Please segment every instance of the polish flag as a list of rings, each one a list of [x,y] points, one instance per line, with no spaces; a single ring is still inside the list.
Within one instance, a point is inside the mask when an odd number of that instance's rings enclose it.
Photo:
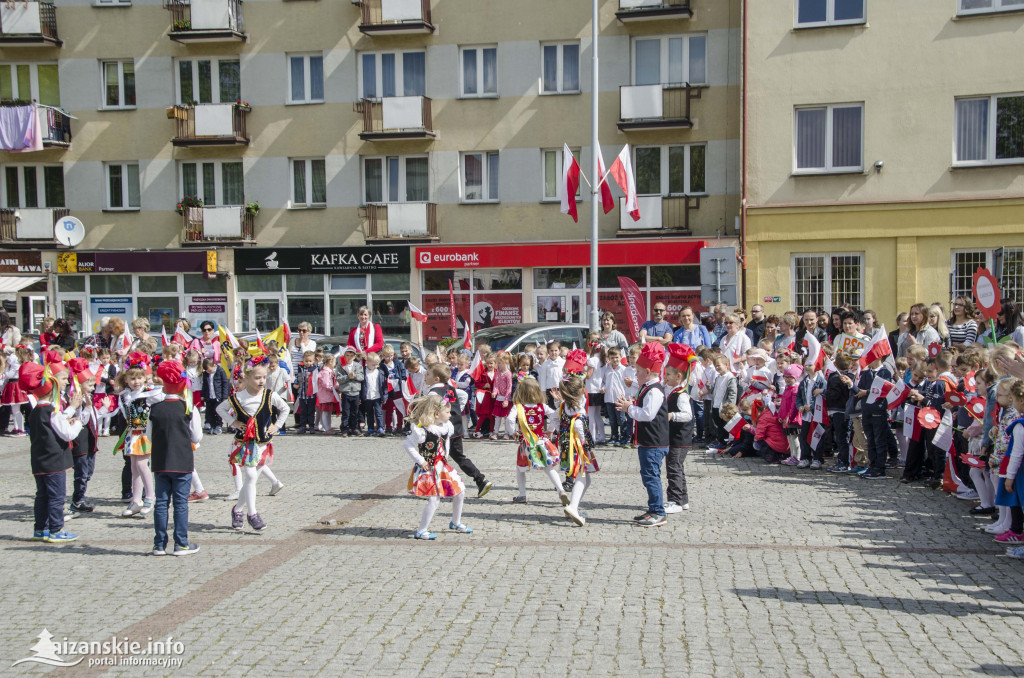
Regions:
[[[932,441],[932,445],[937,448],[948,454],[953,450],[953,441],[952,412],[946,409],[938,426],[935,431]]]
[[[183,326],[179,321],[176,325],[175,332],[171,340],[172,341],[179,344],[184,347],[190,345],[192,340],[191,336],[185,332]]]
[[[413,319],[420,322],[425,322],[428,318],[427,314],[423,313],[419,308],[410,302],[408,302],[407,305]]]
[[[463,349],[471,351],[473,347],[472,335],[471,330],[471,323],[467,322],[465,325],[465,330],[463,344]]]
[[[282,325],[283,343],[286,345],[291,342],[291,335],[290,326],[286,320]]]
[[[805,364],[812,364],[815,372],[819,371],[823,368],[824,364],[825,355],[821,347],[820,343],[816,338],[813,333],[806,333],[804,338],[803,345],[806,350],[806,355]]]
[[[824,371],[826,378],[832,374],[838,371],[833,360],[826,356],[824,363]]]
[[[736,414],[725,426],[725,429],[736,439],[740,438],[744,427],[746,423],[740,414]]]
[[[909,386],[904,382],[900,380],[890,389],[886,395],[887,407],[888,410],[894,410],[903,404],[906,400],[909,394],[910,390]]]
[[[218,329],[220,336],[221,342],[228,342],[230,347],[233,349],[241,348],[241,345],[237,338],[228,330],[222,326],[218,325]]]
[[[127,352],[131,346],[131,340],[128,334],[126,333],[121,335],[121,345],[119,350],[123,353]]]
[[[812,428],[808,436],[808,443],[812,449],[816,451],[824,435],[826,428],[825,424],[813,423]]]
[[[166,329],[162,324],[161,329],[161,347],[165,347],[169,345],[170,341],[167,336]]]
[[[625,208],[634,222],[640,220],[640,215],[637,198],[637,192],[630,159],[629,147],[627,143],[623,148],[611,167],[610,174],[626,195],[626,204]]]
[[[480,351],[478,349],[475,353],[468,370],[469,373],[474,380],[474,382],[478,382],[482,377],[486,369],[484,362],[482,359]]]
[[[606,169],[600,147],[597,147],[597,155],[599,170],[599,178],[602,180],[600,185],[603,210],[605,214],[609,213],[614,208],[615,204],[608,181],[605,177],[606,173]]]
[[[879,359],[892,355],[892,350],[883,324],[881,327],[875,330],[868,345],[864,350],[859,359],[858,362],[862,369],[866,369],[871,363]]]
[[[824,426],[829,425],[830,421],[823,397],[816,397],[812,418],[812,422]]]
[[[888,402],[888,395],[893,388],[893,384],[880,377],[876,376],[872,382],[867,400],[867,404],[872,404],[883,398]]]
[[[578,222],[576,203],[576,195],[579,185],[580,166],[566,144],[564,144],[563,155],[563,167],[561,187],[561,206],[560,211],[564,214],[568,214],[573,218],[574,222]]]
[[[267,353],[266,347],[262,340],[259,330],[256,328],[256,332],[255,340],[257,348],[263,353]]]
[[[903,424],[903,433],[905,438],[916,441],[920,439],[921,427],[917,417],[917,407],[913,405],[908,405],[905,409]]]

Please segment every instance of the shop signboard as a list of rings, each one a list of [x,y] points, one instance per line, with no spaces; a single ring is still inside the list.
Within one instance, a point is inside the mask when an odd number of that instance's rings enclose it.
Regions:
[[[194,327],[204,320],[208,320],[217,324],[227,326],[227,295],[186,295],[186,302],[187,316]]]
[[[330,247],[262,248],[240,249],[235,251],[235,273],[241,275],[294,274],[311,273],[320,274],[329,273],[342,274],[365,273],[408,273],[410,269],[410,255],[408,246],[383,246],[379,247]]]
[[[97,273],[206,273],[208,258],[206,251],[118,251],[96,252],[62,252],[58,254],[58,274]]]
[[[90,316],[94,321],[104,316],[115,316],[129,321],[135,317],[133,305],[133,300],[131,296],[91,296],[89,299],[89,310]]]
[[[40,251],[26,251],[22,252],[7,251],[5,252],[0,252],[0,274],[31,273],[41,273],[43,270]]]

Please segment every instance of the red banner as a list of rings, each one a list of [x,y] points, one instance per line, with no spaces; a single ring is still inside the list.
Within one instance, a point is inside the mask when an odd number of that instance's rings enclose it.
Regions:
[[[628,326],[634,341],[639,337],[641,324],[645,320],[647,316],[644,296],[635,282],[627,277],[618,277],[619,284],[625,301]]]
[[[455,301],[453,287],[451,280],[449,280],[450,306],[451,311],[450,314],[450,338],[458,338],[455,310]]]
[[[479,291],[474,294],[471,308],[469,293],[461,293],[454,295],[454,307],[449,296],[442,292],[422,293],[422,311],[428,315],[428,320],[423,323],[423,335],[425,344],[430,347],[442,339],[447,338],[450,330],[450,318],[454,309],[458,331],[461,337],[467,322],[473,322],[472,331],[475,332],[486,327],[521,323],[523,319],[522,301],[523,297],[522,293],[503,293]]]
[[[469,294],[461,294],[455,295],[453,307],[450,296],[441,292],[422,294],[422,310],[428,317],[422,327],[424,344],[432,347],[437,342],[450,336],[450,319],[454,312],[457,321],[457,326],[462,329],[470,316]]]

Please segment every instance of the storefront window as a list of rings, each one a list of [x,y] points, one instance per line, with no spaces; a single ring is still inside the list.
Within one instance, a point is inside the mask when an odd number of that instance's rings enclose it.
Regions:
[[[131,275],[93,275],[90,279],[90,293],[94,295],[118,295],[131,294],[132,287],[131,282]]]
[[[282,288],[281,276],[271,275],[236,275],[236,284],[238,292],[280,292]]]
[[[351,276],[334,275],[330,277],[330,287],[331,291],[363,291],[366,287],[366,275]]]
[[[85,276],[69,276],[65,275],[58,277],[58,291],[64,293],[70,293],[74,292],[85,293]]]
[[[472,271],[473,283],[474,290],[522,290],[522,269],[485,269]]]
[[[81,300],[63,300],[60,305],[61,309],[61,316],[70,322],[73,329],[77,332],[87,332],[88,328],[83,327],[83,304]]]
[[[207,278],[201,274],[183,274],[184,294],[226,294],[227,286],[226,279],[222,277],[214,278]]]
[[[468,291],[470,286],[470,271],[466,270],[428,270],[423,272],[423,287],[424,291],[442,291],[447,292],[449,288],[449,282],[453,283],[454,291],[457,293],[461,291]]]
[[[138,288],[140,293],[154,293],[165,292],[176,293],[178,290],[176,276],[150,276],[138,275]]]
[[[547,268],[534,268],[534,289],[550,289],[581,288],[584,286],[583,269],[577,268],[557,268],[553,269]]]
[[[650,266],[650,288],[691,287],[700,287],[700,269],[699,265],[681,265],[677,266]]]
[[[371,275],[372,287],[373,291],[405,291],[409,290],[409,275],[405,273],[375,273]]]
[[[411,320],[408,310],[408,295],[380,295],[374,294],[372,309],[372,318],[381,325],[382,330],[385,335],[409,340]]]
[[[175,296],[163,296],[159,297],[140,297],[137,302],[138,317],[147,318],[151,325],[150,334],[159,336],[161,324],[167,331],[169,336],[173,332],[174,322],[179,316],[179,299]]]
[[[305,321],[311,323],[313,333],[324,333],[325,329],[324,322],[325,318],[324,297],[288,297],[287,302],[287,317],[291,327],[297,328],[298,324]]]
[[[286,275],[287,292],[324,292],[324,276],[320,274],[300,274],[298,275]]]
[[[331,315],[330,324],[332,335],[344,336],[358,324],[357,310],[366,304],[365,293],[357,296],[330,296],[330,309]]]
[[[620,289],[618,277],[627,277],[631,279],[641,288],[647,287],[647,274],[646,267],[642,266],[632,266],[628,267],[600,267],[598,270],[598,288],[609,288]]]

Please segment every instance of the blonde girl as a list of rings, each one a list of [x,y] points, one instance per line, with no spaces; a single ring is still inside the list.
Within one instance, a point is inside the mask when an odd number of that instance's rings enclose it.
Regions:
[[[6,356],[6,368],[3,374],[5,382],[0,400],[2,407],[6,410],[3,414],[4,430],[6,430],[6,422],[13,416],[13,429],[11,433],[12,437],[23,437],[27,435],[25,431],[25,417],[22,406],[28,403],[28,397],[19,384],[19,369],[23,363],[32,362],[32,352],[27,346],[19,345],[12,349],[6,349],[11,352]]]
[[[506,429],[506,418],[511,410],[512,381],[513,377],[510,367],[511,357],[508,353],[501,353],[497,356],[496,371],[493,381],[492,393],[493,399],[493,407],[492,411],[494,431],[490,437],[493,440],[498,438],[495,434],[500,427],[501,430],[501,439],[506,440],[510,439],[514,429]]]
[[[566,373],[558,389],[556,398],[559,402],[559,430],[558,439],[561,467],[573,481],[569,505],[564,507],[564,515],[579,526],[584,526],[585,520],[579,511],[580,502],[591,483],[591,474],[598,471],[597,461],[593,454],[593,443],[587,419],[584,380],[586,365],[586,356],[580,349],[568,353],[565,366]]]
[[[415,539],[434,540],[437,536],[427,530],[443,496],[453,500],[452,516],[448,529],[461,533],[471,533],[472,529],[461,522],[461,517],[464,499],[464,485],[458,473],[447,461],[449,441],[454,429],[451,423],[451,403],[435,393],[414,400],[406,420],[410,425],[410,431],[402,445],[415,464],[408,483],[408,490],[411,495],[427,498],[427,504],[424,508],[419,525],[413,536]]]
[[[560,484],[556,469],[560,461],[559,449],[549,440],[549,431],[558,420],[556,411],[545,404],[545,398],[535,377],[526,377],[520,381],[512,398],[513,408],[506,419],[510,429],[517,431],[515,438],[519,441],[516,465],[518,493],[513,499],[513,503],[526,503],[526,474],[532,468],[543,469],[559,496],[563,506],[567,506],[571,500]]]
[[[950,336],[943,307],[939,304],[933,304],[929,307],[928,314],[928,324],[937,331],[944,347],[948,348],[950,345]]]
[[[229,427],[235,430],[234,439],[228,462],[236,467],[242,482],[237,501],[232,510],[232,529],[243,530],[245,518],[254,531],[261,532],[268,526],[256,511],[256,482],[261,472],[272,481],[271,495],[275,495],[283,486],[269,468],[273,457],[272,438],[285,423],[289,410],[287,403],[278,395],[265,389],[268,357],[260,353],[246,362],[242,383],[244,387],[221,403],[217,411],[224,421],[231,421]]]
[[[320,418],[320,425],[325,435],[334,433],[332,426],[332,416],[341,414],[340,405],[336,389],[337,383],[335,371],[336,360],[334,354],[326,353],[323,358],[323,363],[317,377],[317,411]]]
[[[604,408],[604,379],[607,362],[607,357],[605,345],[600,333],[594,331],[588,335],[588,356],[585,384],[588,401],[587,413],[591,436],[597,445],[603,445],[606,441],[602,416]]]
[[[129,354],[126,361],[125,370],[118,374],[116,382],[120,388],[118,403],[126,422],[126,427],[114,447],[113,454],[121,453],[131,466],[131,504],[121,513],[122,517],[146,517],[152,512],[155,501],[154,478],[150,469],[151,442],[145,433],[151,406],[156,402],[163,400],[163,391],[147,385],[151,374],[149,357],[138,351]]]

